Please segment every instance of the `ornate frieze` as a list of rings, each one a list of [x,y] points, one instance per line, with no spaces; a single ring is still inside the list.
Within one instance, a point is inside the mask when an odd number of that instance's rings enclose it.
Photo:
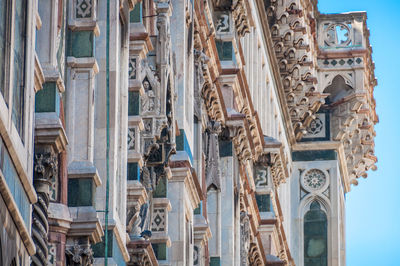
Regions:
[[[325,95],[318,91],[315,64],[315,55],[313,49],[314,39],[311,33],[315,30],[315,18],[303,16],[303,7],[292,1],[285,0],[283,1],[271,1],[271,4],[265,6],[267,14],[276,56],[283,85],[292,125],[296,139],[299,140],[307,132],[306,129],[310,122],[315,118],[314,114],[324,102]]]

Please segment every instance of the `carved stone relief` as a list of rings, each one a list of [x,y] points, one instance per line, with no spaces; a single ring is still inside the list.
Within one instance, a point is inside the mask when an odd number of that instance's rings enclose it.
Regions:
[[[67,265],[72,266],[88,266],[93,264],[94,259],[92,250],[88,239],[86,240],[82,240],[80,241],[76,239],[73,245],[67,245],[66,248]]]
[[[250,226],[250,221],[247,212],[243,211],[241,211],[240,216],[240,264],[241,266],[245,266],[249,265],[248,262],[249,261],[248,256],[249,251],[250,247],[250,233],[251,235]]]

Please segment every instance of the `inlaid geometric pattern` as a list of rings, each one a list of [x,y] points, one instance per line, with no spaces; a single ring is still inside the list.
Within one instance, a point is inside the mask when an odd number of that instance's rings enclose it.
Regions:
[[[90,18],[92,15],[92,5],[91,0],[76,0],[76,18]]]
[[[128,150],[134,150],[135,148],[135,128],[128,128],[128,136],[127,141],[128,139],[127,147],[128,145]]]
[[[307,139],[326,138],[327,136],[327,126],[328,128],[327,121],[327,117],[325,113],[317,113],[315,118],[306,129],[307,133],[303,136],[303,139]]]
[[[150,229],[154,232],[166,231],[165,230],[165,209],[161,208],[155,208],[153,211],[152,229]]]
[[[135,79],[137,78],[136,71],[136,58],[132,58],[134,57],[130,58],[129,59],[129,79]]]

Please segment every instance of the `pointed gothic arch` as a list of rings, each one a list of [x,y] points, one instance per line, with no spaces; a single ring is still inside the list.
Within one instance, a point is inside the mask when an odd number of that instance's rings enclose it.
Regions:
[[[303,226],[304,238],[303,242],[304,246],[304,266],[314,266],[312,265],[327,266],[328,264],[328,221],[326,212],[321,208],[321,204],[317,199],[311,202],[308,212],[305,213],[304,218]]]
[[[354,89],[353,88],[349,79],[341,75],[336,75],[332,80],[332,81],[327,84],[328,86],[324,89],[324,93],[328,93],[329,95],[326,99],[326,103],[331,104],[339,101],[352,93]]]

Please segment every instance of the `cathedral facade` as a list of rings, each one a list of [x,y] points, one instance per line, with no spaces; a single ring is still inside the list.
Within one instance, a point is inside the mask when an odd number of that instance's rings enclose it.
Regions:
[[[345,223],[345,196],[370,169],[375,170],[374,126],[378,121],[373,93],[376,82],[365,12],[334,14],[320,14],[315,0],[0,0],[0,240],[0,265],[143,265],[147,266],[166,265],[257,265],[346,266]]]

